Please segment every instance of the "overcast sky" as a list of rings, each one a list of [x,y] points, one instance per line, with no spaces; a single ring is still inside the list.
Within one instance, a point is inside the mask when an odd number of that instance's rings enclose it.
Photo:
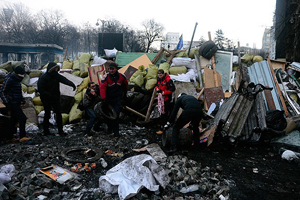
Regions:
[[[262,38],[265,27],[271,27],[275,8],[276,0],[188,0],[184,1],[154,0],[145,1],[137,0],[88,0],[84,1],[64,0],[0,0],[0,7],[4,7],[12,3],[22,3],[30,8],[31,12],[34,13],[44,9],[49,10],[62,10],[65,16],[71,23],[80,25],[87,22],[95,26],[97,19],[114,19],[133,28],[142,30],[141,24],[144,20],[153,19],[165,27],[165,34],[168,32],[177,32],[183,35],[184,41],[190,41],[193,33],[196,22],[198,23],[193,41],[199,40],[201,36],[208,40],[208,31],[210,31],[214,39],[216,29],[222,29],[225,37],[235,41],[240,41],[241,46],[245,46],[248,43],[251,48],[255,43],[257,48],[261,48]]]

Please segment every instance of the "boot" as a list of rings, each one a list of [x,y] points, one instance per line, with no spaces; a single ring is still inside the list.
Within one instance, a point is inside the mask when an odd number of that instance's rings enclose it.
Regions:
[[[170,149],[166,151],[168,152],[166,153],[172,153],[177,152],[177,146],[175,145],[171,145]]]

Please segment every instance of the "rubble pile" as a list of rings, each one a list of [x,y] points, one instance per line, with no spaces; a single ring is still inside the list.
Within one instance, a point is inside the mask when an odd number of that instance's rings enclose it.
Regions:
[[[118,198],[118,194],[106,194],[99,189],[99,177],[105,175],[107,171],[125,159],[145,152],[136,152],[132,149],[140,149],[151,143],[161,143],[160,138],[153,135],[154,131],[150,129],[136,126],[122,125],[120,129],[122,136],[118,138],[105,134],[104,131],[97,132],[93,140],[89,140],[83,133],[81,129],[84,123],[78,123],[63,129],[67,130],[68,136],[64,139],[58,136],[49,137],[43,136],[37,131],[27,133],[35,139],[30,143],[2,143],[1,147],[1,165],[5,164],[13,164],[16,170],[10,182],[4,185],[8,189],[1,191],[2,200],[15,199],[114,199]],[[222,175],[222,166],[208,167],[189,159],[185,156],[175,155],[162,160],[158,164],[168,171],[170,179],[170,183],[165,189],[160,188],[159,192],[151,192],[144,188],[131,199],[180,199],[184,198],[203,199],[219,199],[220,194],[228,198],[229,188],[226,182],[226,176]],[[71,172],[71,168],[78,163],[65,160],[60,153],[66,149],[71,148],[76,146],[86,147],[92,149],[96,147],[103,149],[103,156],[94,162],[96,167],[89,171],[83,170],[77,173]],[[39,170],[53,165],[58,166],[73,174],[74,178],[61,184],[45,175]],[[193,191],[188,188],[193,185],[197,185],[196,190]],[[103,159],[108,164],[103,166]],[[106,153],[110,151],[116,154]]]

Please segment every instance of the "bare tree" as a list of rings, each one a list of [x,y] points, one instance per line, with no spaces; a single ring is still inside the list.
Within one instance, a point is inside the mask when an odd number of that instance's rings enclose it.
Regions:
[[[150,19],[143,22],[142,25],[143,25],[145,29],[144,31],[144,35],[143,35],[146,42],[146,52],[148,52],[150,48],[151,45],[155,39],[162,37],[162,33],[164,29],[164,27],[163,25],[156,22],[155,21],[154,19]]]

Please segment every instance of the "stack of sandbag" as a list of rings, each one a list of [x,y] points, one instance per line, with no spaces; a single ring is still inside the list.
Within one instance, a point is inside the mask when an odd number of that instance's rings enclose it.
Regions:
[[[260,62],[264,60],[263,59],[261,56],[252,54],[246,54],[241,57],[241,61],[244,63],[249,63],[251,65],[256,62]]]
[[[145,69],[144,65],[140,65],[138,68],[138,69],[130,78],[129,82],[132,83],[136,84],[137,86],[142,87],[144,83],[144,77],[145,77],[147,73]]]
[[[147,69],[147,73],[145,77],[145,88],[146,90],[150,90],[154,88],[157,82],[157,77],[158,67],[156,65],[150,64],[148,68]]]
[[[175,57],[172,59],[172,63],[169,69],[169,74],[172,79],[177,81],[184,82],[192,82],[190,81],[196,82],[197,72],[196,63],[194,59],[183,57]]]

